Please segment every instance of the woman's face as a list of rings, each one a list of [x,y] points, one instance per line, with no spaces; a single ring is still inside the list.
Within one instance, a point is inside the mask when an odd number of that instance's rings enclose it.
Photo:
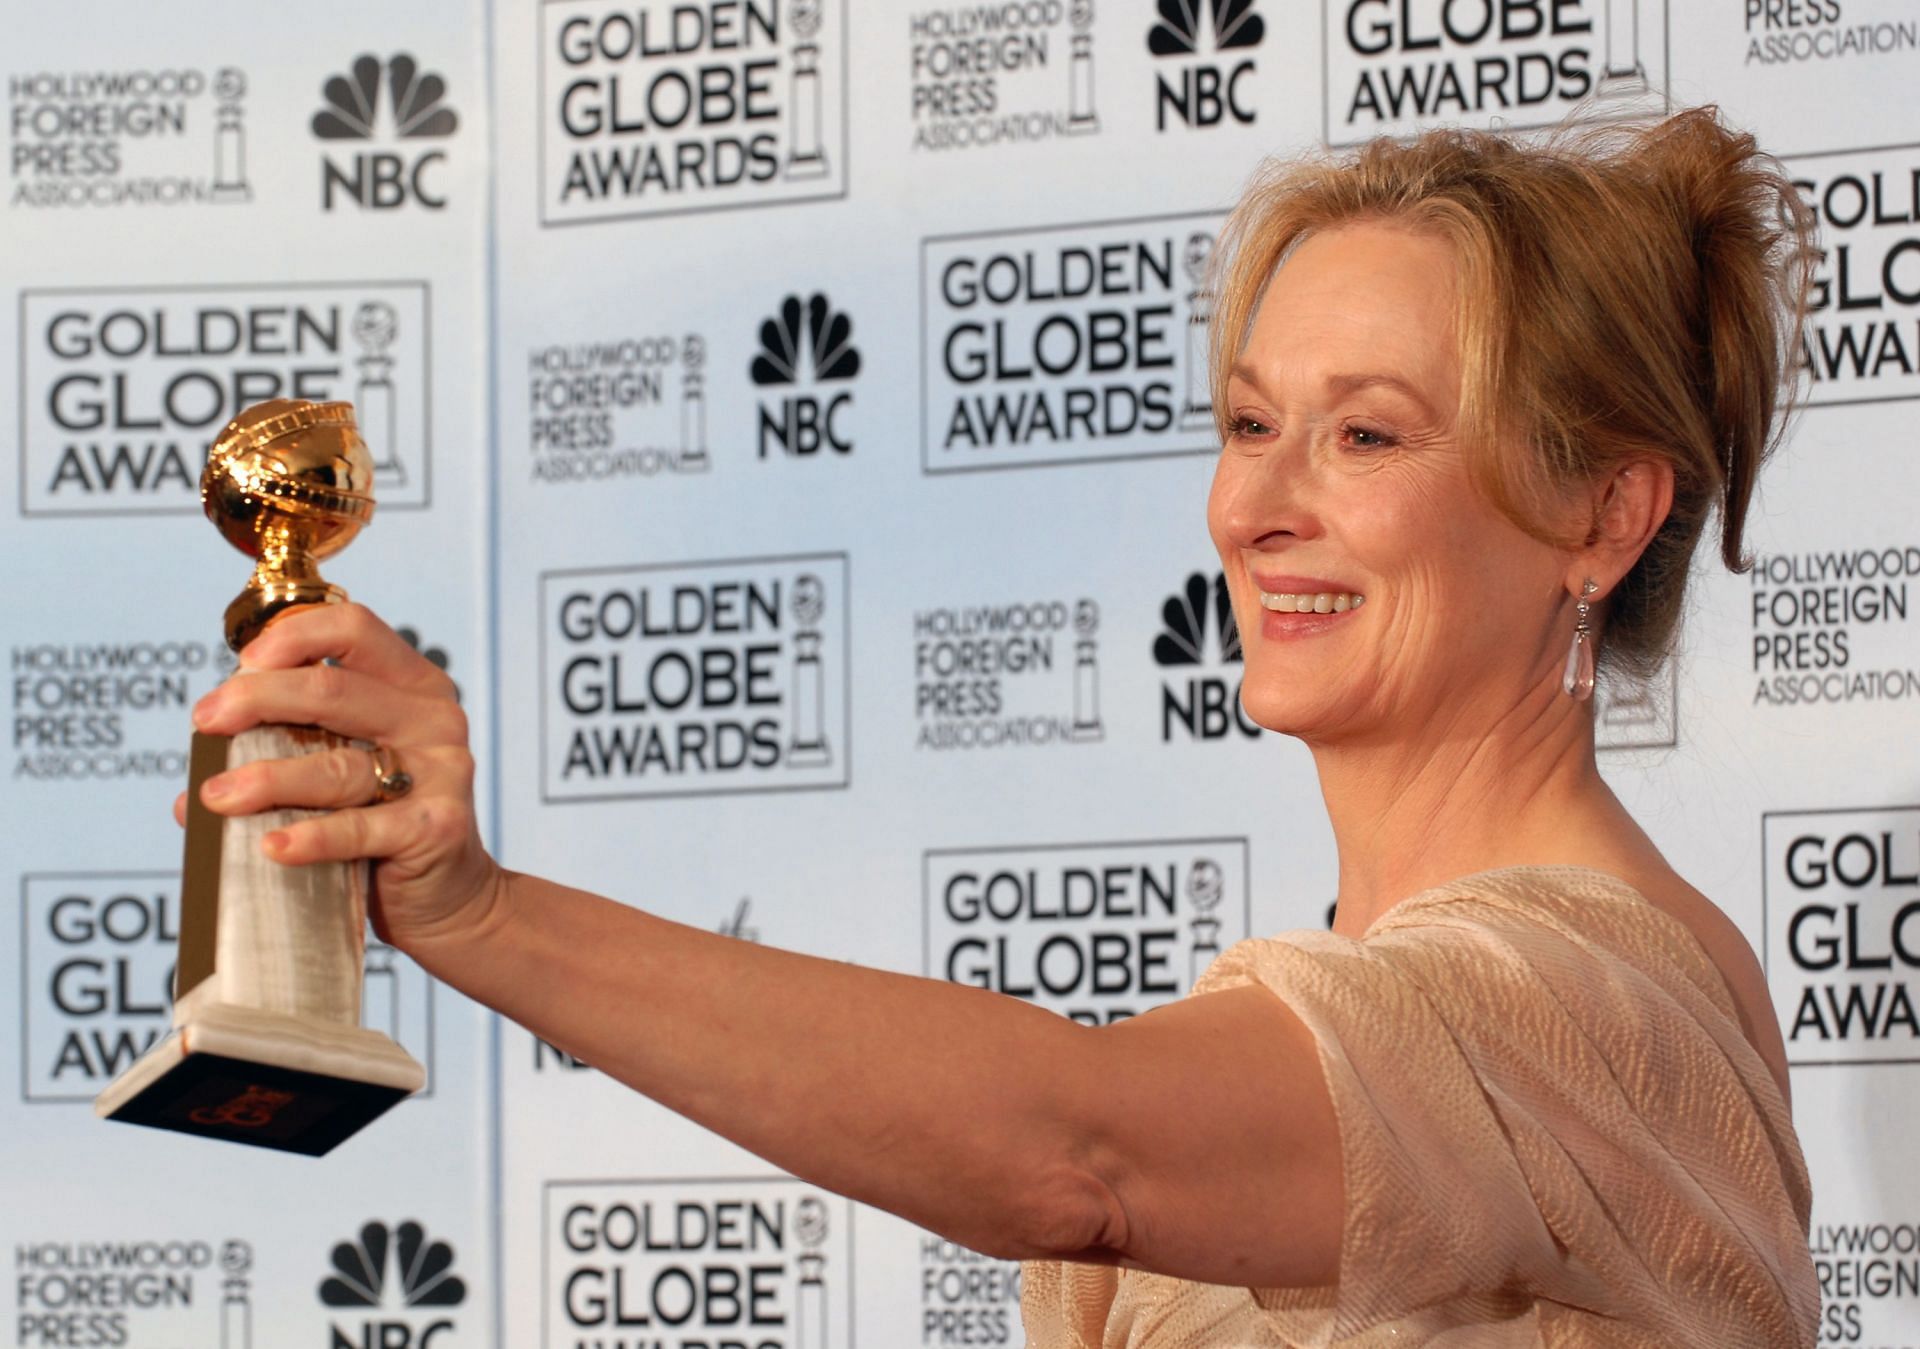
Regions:
[[[1460,728],[1469,734],[1554,678],[1570,632],[1565,555],[1531,538],[1497,512],[1470,483],[1454,427],[1461,386],[1452,323],[1456,266],[1447,243],[1388,224],[1355,223],[1308,237],[1273,276],[1230,380],[1225,441],[1209,501],[1209,526],[1223,563],[1246,659],[1242,699],[1249,716],[1264,726],[1317,741]]]

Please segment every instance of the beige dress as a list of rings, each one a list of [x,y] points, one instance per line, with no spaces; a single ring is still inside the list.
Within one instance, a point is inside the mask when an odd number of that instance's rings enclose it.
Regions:
[[[1031,1349],[1254,1349],[1269,1346],[1633,1346],[1794,1349],[1814,1345],[1820,1298],[1807,1246],[1811,1188],[1788,1110],[1768,1068],[1743,1035],[1728,987],[1686,927],[1619,880],[1588,869],[1528,867],[1474,875],[1399,902],[1359,940],[1313,930],[1238,943],[1214,962],[1194,993],[1257,982],[1273,990],[1314,1031],[1341,1133],[1347,1207],[1337,1286],[1287,1289],[1230,1287],[1092,1265],[1031,1261],[1024,1267],[1022,1307]]]

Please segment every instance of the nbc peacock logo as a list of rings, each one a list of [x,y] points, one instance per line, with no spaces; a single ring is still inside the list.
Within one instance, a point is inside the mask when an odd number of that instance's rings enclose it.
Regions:
[[[1148,46],[1154,56],[1203,55],[1203,45],[1209,38],[1212,49],[1223,51],[1258,46],[1264,34],[1264,20],[1253,10],[1253,0],[1160,0],[1158,7],[1160,18],[1149,31]]]
[[[815,293],[803,302],[799,296],[788,295],[775,316],[765,320],[760,329],[761,348],[749,369],[754,383],[761,385],[793,384],[810,375],[820,380],[852,379],[860,370],[860,352],[851,343],[852,323],[846,313],[834,311],[825,294]]]
[[[345,73],[329,76],[322,84],[322,106],[311,118],[312,133],[323,142],[397,141],[402,145],[392,149],[359,149],[343,161],[323,154],[322,207],[331,212],[342,197],[364,209],[389,210],[415,203],[428,209],[444,209],[447,202],[439,180],[447,158],[445,150],[416,148],[409,142],[444,140],[453,136],[460,126],[457,112],[446,104],[447,83],[440,74],[422,69],[414,56],[402,51],[384,62],[369,53],[356,58]]]
[[[1163,666],[1184,666],[1239,663],[1242,659],[1241,645],[1223,573],[1216,573],[1211,583],[1203,573],[1191,573],[1182,589],[1167,598],[1162,607],[1163,629],[1156,637],[1152,648],[1156,662]],[[1211,625],[1216,639],[1214,651],[1210,653],[1207,633]]]
[[[1167,672],[1162,678],[1161,737],[1164,743],[1179,738],[1209,741],[1229,738],[1236,730],[1245,738],[1260,735],[1260,727],[1248,720],[1240,706],[1238,668],[1243,662],[1242,648],[1224,575],[1195,572],[1161,606],[1162,628],[1152,643],[1153,660]]]
[[[366,1222],[355,1239],[336,1244],[331,1255],[332,1272],[318,1285],[321,1303],[339,1311],[331,1327],[330,1349],[439,1349],[456,1326],[449,1311],[465,1303],[467,1285],[453,1270],[455,1252],[447,1241],[430,1238],[420,1222],[408,1219],[391,1228],[381,1221]]]
[[[776,402],[765,398],[759,406],[758,457],[767,460],[776,450],[795,458],[812,457],[824,448],[845,456],[855,448],[842,418],[851,412],[853,391],[843,387],[859,374],[862,359],[852,340],[852,320],[844,311],[836,311],[824,293],[807,296],[789,295],[760,327],[758,348],[748,368],[753,383],[766,389],[787,391]]]
[[[1257,118],[1251,99],[1256,67],[1251,51],[1261,43],[1266,27],[1252,0],[1158,0],[1158,17],[1149,28],[1146,46],[1155,57],[1177,59],[1176,74],[1158,73],[1155,106],[1156,129],[1168,131],[1169,119],[1189,128],[1215,127],[1229,121],[1250,126]]]
[[[323,86],[325,105],[312,119],[312,132],[321,139],[373,139],[379,126],[383,77],[394,137],[400,139],[450,137],[458,128],[457,112],[445,105],[446,81],[438,74],[421,70],[413,56],[400,52],[384,64],[372,55],[362,55],[353,62],[347,74],[330,77]]]

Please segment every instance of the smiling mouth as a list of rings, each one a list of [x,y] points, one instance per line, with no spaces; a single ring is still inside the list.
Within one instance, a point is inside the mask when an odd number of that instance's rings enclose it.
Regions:
[[[1259,595],[1261,606],[1267,610],[1284,613],[1341,613],[1361,607],[1365,598],[1362,594],[1346,592],[1286,593],[1270,593],[1262,591]]]

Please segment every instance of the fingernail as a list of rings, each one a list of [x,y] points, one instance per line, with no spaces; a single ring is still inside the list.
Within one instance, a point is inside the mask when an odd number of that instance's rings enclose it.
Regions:
[[[195,706],[192,712],[192,721],[197,728],[204,729],[212,722],[214,713],[217,705],[214,696],[210,695],[201,699]]]
[[[203,801],[210,802],[224,799],[232,794],[232,784],[225,774],[208,779],[202,786],[201,793]]]
[[[261,843],[262,850],[270,856],[276,857],[285,852],[289,842],[288,834],[284,831],[276,830],[268,833],[262,838]]]

